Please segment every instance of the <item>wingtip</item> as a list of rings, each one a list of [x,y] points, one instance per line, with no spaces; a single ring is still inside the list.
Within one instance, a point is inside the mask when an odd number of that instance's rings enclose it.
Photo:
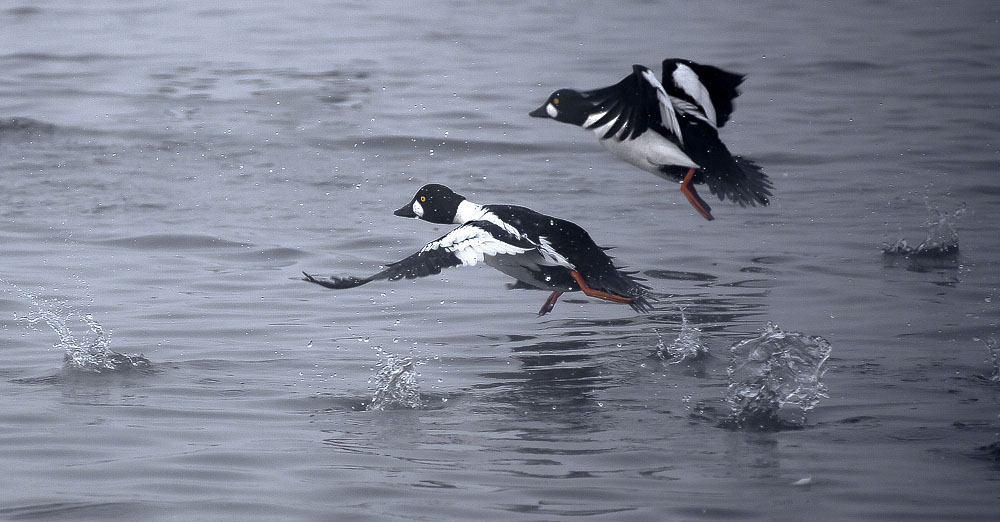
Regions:
[[[639,64],[633,64],[633,73],[641,76],[647,73],[651,74],[655,79],[655,73],[649,68],[643,65]]]

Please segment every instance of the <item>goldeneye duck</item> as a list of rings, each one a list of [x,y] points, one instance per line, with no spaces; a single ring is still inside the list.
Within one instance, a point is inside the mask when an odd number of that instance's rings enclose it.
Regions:
[[[379,280],[411,279],[439,273],[444,268],[456,266],[473,266],[481,262],[517,279],[516,288],[528,287],[552,291],[537,314],[544,315],[552,310],[559,296],[565,292],[582,291],[589,296],[613,302],[629,304],[636,312],[648,312],[652,308],[645,294],[649,288],[632,272],[619,269],[601,247],[597,246],[586,231],[574,223],[539,213],[524,207],[508,205],[482,205],[471,202],[442,184],[428,184],[419,189],[410,202],[394,212],[397,216],[422,219],[433,223],[461,225],[443,236],[427,244],[417,252],[399,261],[386,265],[384,270],[366,278],[334,277],[319,279],[304,272],[305,280],[329,288],[340,289],[351,288]]]
[[[635,64],[632,73],[615,85],[588,91],[562,89],[554,92],[544,104],[528,114],[535,117],[550,118],[594,131],[600,143],[621,159],[641,169],[666,179],[681,181],[681,191],[694,208],[706,219],[712,220],[711,208],[696,191],[694,185],[704,183],[721,199],[729,198],[741,205],[767,205],[772,184],[756,163],[738,156],[734,158],[718,137],[718,128],[724,125],[733,109],[732,99],[739,95],[738,86],[743,80],[743,76],[686,60],[668,59],[663,62],[664,80],[661,84],[651,69]]]

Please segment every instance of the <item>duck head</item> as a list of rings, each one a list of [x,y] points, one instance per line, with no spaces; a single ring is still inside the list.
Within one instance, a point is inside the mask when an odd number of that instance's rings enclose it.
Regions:
[[[395,211],[393,215],[410,218],[418,218],[429,222],[441,224],[452,224],[459,206],[466,198],[456,193],[446,186],[438,184],[427,184],[420,188],[409,202]]]

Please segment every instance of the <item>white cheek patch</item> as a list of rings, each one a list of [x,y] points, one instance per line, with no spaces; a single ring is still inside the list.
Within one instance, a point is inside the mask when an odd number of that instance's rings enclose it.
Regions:
[[[556,107],[551,103],[550,103],[546,105],[546,113],[552,118],[556,118],[558,114],[558,111]]]
[[[422,206],[418,201],[414,201],[413,204],[412,208],[414,213],[419,217],[423,217],[424,213],[424,210]]]

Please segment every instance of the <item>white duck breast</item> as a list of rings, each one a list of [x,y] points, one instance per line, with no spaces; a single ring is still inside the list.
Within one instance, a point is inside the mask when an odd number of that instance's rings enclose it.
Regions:
[[[608,139],[601,139],[615,120],[612,120],[603,126],[593,129],[598,138],[600,143],[617,157],[645,171],[658,174],[659,168],[665,165],[681,166],[691,168],[700,168],[697,164],[686,155],[676,144],[654,131],[648,130],[632,140],[620,141],[614,136]],[[599,113],[589,117],[585,125],[595,122],[605,113]]]

